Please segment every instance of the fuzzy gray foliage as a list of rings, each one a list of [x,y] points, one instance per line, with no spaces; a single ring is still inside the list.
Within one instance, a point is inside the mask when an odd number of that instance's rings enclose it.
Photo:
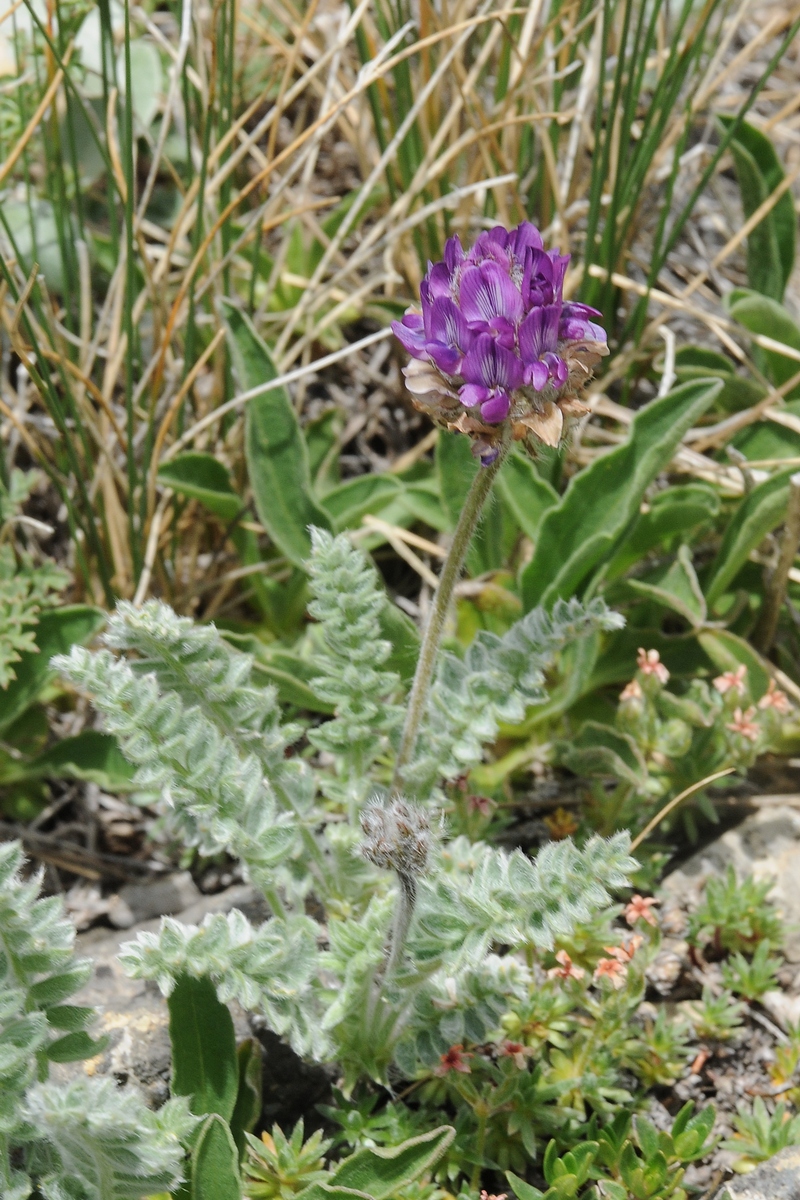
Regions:
[[[538,606],[513,625],[504,636],[480,630],[462,659],[451,653],[443,654],[429,698],[417,756],[404,773],[404,786],[418,796],[427,795],[439,780],[455,778],[482,760],[483,746],[497,738],[498,722],[517,723],[524,718],[526,706],[546,700],[545,673],[562,647],[595,632],[620,628],[625,621],[597,598],[586,605],[576,599],[557,601],[551,613]]]
[[[184,1097],[170,1099],[157,1113],[150,1110],[136,1091],[118,1088],[113,1079],[77,1079],[64,1086],[40,1084],[29,1092],[24,1113],[26,1121],[57,1155],[57,1165],[37,1186],[46,1200],[138,1200],[153,1193],[173,1189],[182,1179],[183,1145],[196,1123]]]
[[[195,704],[187,706],[176,691],[161,692],[155,673],[139,675],[127,660],[115,658],[107,649],[92,653],[75,645],[69,655],[55,657],[52,664],[75,685],[91,695],[110,732],[115,734],[126,757],[137,767],[136,782],[144,789],[162,791],[174,810],[183,836],[208,856],[228,849],[242,860],[255,884],[267,890],[271,888],[276,868],[292,848],[298,834],[289,814],[279,814],[274,793],[255,754],[241,754],[235,741]]]
[[[315,527],[312,531],[313,553],[308,565],[313,598],[308,610],[321,624],[325,651],[315,659],[322,673],[311,683],[319,698],[334,706],[335,717],[308,735],[315,745],[345,760],[362,773],[386,744],[388,736],[402,721],[402,708],[393,702],[401,685],[397,674],[383,668],[391,653],[391,644],[381,637],[379,616],[386,599],[374,568],[360,551],[355,550],[345,535],[335,537]]]
[[[295,917],[285,921],[274,918],[255,929],[241,912],[235,910],[228,914],[209,914],[199,927],[185,925],[165,917],[158,933],[140,932],[136,941],[125,944],[119,956],[123,966],[131,977],[154,980],[166,996],[170,994],[181,974],[211,978],[222,1003],[234,998],[247,1008],[261,1012],[272,1030],[286,1037],[298,1052],[323,1058],[329,1047],[319,1025],[319,1012],[313,988],[318,968],[317,925],[308,917]]]

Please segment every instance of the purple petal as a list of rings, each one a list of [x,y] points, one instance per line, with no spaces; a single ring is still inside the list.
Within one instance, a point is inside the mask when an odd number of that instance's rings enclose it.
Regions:
[[[566,340],[581,340],[589,337],[590,323],[584,319],[572,317],[561,320],[559,327],[559,338]]]
[[[444,251],[444,265],[451,274],[455,272],[456,268],[464,261],[465,255],[457,234],[446,240]]]
[[[592,307],[582,303],[576,302],[565,302],[563,308],[563,315],[566,317],[576,317],[588,320],[592,317],[601,317],[602,313]]]
[[[497,262],[487,261],[476,267],[467,267],[462,274],[460,286],[460,299],[462,311],[469,321],[490,321],[497,316],[516,321],[523,315],[522,295],[505,270]]]
[[[559,355],[551,353],[545,353],[544,359],[549,368],[550,376],[556,387],[561,387],[567,382],[568,374],[568,369],[565,362]]]
[[[459,397],[462,404],[466,407],[470,408],[486,402],[490,395],[489,389],[479,384],[469,383],[462,386],[459,391]]]
[[[549,379],[549,370],[546,364],[540,361],[536,361],[527,365],[525,369],[525,374],[524,381],[527,386],[531,386],[538,391],[542,391]]]
[[[456,348],[435,340],[429,340],[424,343],[427,355],[439,370],[448,375],[455,375],[459,373],[462,359],[462,353]]]
[[[524,260],[525,252],[528,248],[542,249],[543,245],[542,239],[538,229],[530,222],[522,222],[516,229],[512,230],[509,236],[508,248],[520,261]]]
[[[425,340],[423,324],[423,320],[420,314],[409,311],[404,316],[401,321],[392,321],[392,331],[409,354],[417,358],[425,358]]]
[[[607,341],[607,334],[603,327],[596,323],[589,321],[589,333],[592,338],[605,344]]]
[[[457,349],[462,356],[469,348],[474,339],[464,315],[450,297],[436,299],[431,310],[429,330],[431,339]]]
[[[523,365],[514,353],[497,344],[490,334],[482,334],[474,342],[464,359],[461,369],[461,373],[467,383],[477,383],[489,388],[498,388],[510,390],[521,386],[523,377]]]
[[[481,415],[484,420],[490,423],[498,423],[504,420],[507,416],[510,409],[510,398],[507,393],[500,391],[495,394],[487,401],[481,405]]]
[[[479,458],[481,467],[487,467],[493,463],[499,455],[500,451],[499,446],[489,446],[476,443],[473,447],[473,453]]]
[[[556,350],[559,330],[559,305],[536,307],[522,322],[519,329],[519,340],[520,354],[524,363],[528,364],[539,360],[545,352]]]
[[[432,301],[442,297],[450,297],[452,293],[452,273],[443,261],[435,264],[428,264],[428,272],[426,277],[428,285],[428,293]]]

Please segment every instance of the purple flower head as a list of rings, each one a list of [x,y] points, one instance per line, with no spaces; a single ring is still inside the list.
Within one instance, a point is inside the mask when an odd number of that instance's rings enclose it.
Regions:
[[[528,221],[509,231],[500,226],[482,232],[466,253],[457,236],[447,240],[442,261],[430,265],[420,288],[422,313],[409,310],[401,321],[392,323],[394,332],[411,357],[420,362],[420,369],[407,374],[407,384],[418,404],[440,424],[466,432],[480,443],[476,448],[483,462],[491,461],[501,424],[510,418],[517,438],[532,433],[548,442],[560,435],[563,413],[582,410],[571,394],[588,379],[593,365],[607,350],[605,333],[595,319],[601,315],[588,306],[563,300],[563,286],[570,255],[544,249],[540,232]]]

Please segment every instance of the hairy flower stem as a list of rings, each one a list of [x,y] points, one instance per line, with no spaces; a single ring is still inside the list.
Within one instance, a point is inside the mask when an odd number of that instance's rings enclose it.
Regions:
[[[398,966],[413,915],[416,898],[416,883],[413,876],[398,873],[398,878],[400,885],[393,923],[389,948],[389,954],[384,973],[384,978],[389,979]]]
[[[401,789],[403,771],[412,758],[433,677],[445,623],[455,586],[461,574],[465,558],[477,526],[485,502],[508,451],[511,435],[506,433],[495,462],[478,470],[463,506],[444,565],[423,639],[408,704],[390,792],[395,796]]]

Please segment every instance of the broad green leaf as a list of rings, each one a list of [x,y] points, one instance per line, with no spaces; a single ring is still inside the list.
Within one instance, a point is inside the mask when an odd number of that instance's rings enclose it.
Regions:
[[[800,433],[771,421],[764,420],[746,427],[730,440],[733,446],[751,460],[794,458],[800,456]],[[783,411],[800,418],[800,400],[793,400],[786,404]]]
[[[635,592],[653,599],[681,615],[693,626],[698,627],[705,623],[707,616],[706,602],[694,569],[689,548],[684,545],[680,549],[675,560],[640,578],[628,580],[626,586]]]
[[[577,774],[586,777],[613,777],[639,788],[647,781],[647,768],[637,745],[629,735],[608,725],[593,721],[586,721],[578,734],[560,747],[559,758],[562,764]]]
[[[218,1000],[213,983],[207,978],[196,978],[183,974],[178,979],[168,999],[170,1040],[172,1048],[172,1094],[189,1097],[191,1111],[197,1116],[215,1112],[228,1121],[233,1113],[239,1088],[239,1072],[233,1023],[227,1007]]]
[[[451,1144],[455,1136],[455,1130],[450,1126],[443,1126],[434,1130],[410,1139],[398,1146],[387,1148],[364,1148],[342,1163],[332,1176],[331,1185],[336,1188],[342,1187],[365,1193],[375,1200],[388,1200],[400,1189],[431,1169]]]
[[[163,73],[159,51],[153,43],[142,38],[130,40],[133,115],[141,130],[146,132],[157,112],[163,87]],[[124,93],[125,70],[124,55],[124,48],[120,48],[117,64],[117,75]]]
[[[789,469],[779,473],[760,484],[742,500],[726,530],[716,557],[705,580],[705,590],[708,606],[712,609],[748,559],[751,551],[757,547],[767,534],[781,524],[785,516],[789,492],[789,480],[794,470]]]
[[[191,1200],[241,1200],[242,1192],[238,1163],[238,1151],[230,1130],[225,1120],[219,1114],[211,1113],[203,1124],[192,1154],[191,1163]]]
[[[337,532],[358,526],[365,514],[377,514],[404,489],[396,476],[385,474],[367,474],[346,481],[328,491],[321,503],[330,517]]]
[[[755,290],[780,301],[794,265],[797,219],[791,190],[786,190],[768,214],[748,234],[747,266],[750,284]],[[743,121],[729,145],[733,156],[745,215],[748,219],[783,181],[785,176],[772,143],[762,132]],[[729,128],[736,118],[729,116],[719,116],[723,128]]]
[[[408,686],[411,682],[415,672],[421,642],[419,631],[411,618],[403,613],[388,596],[379,614],[379,619],[381,636],[391,643],[392,651],[386,663],[386,669],[397,672],[402,682]]]
[[[705,522],[713,520],[719,512],[720,502],[718,492],[708,484],[697,482],[667,488],[656,495],[651,502],[647,512],[640,513],[606,572],[606,579],[613,579],[624,573],[632,564],[676,534],[684,534]]]
[[[228,522],[235,521],[244,511],[243,502],[232,487],[227,469],[211,454],[190,452],[178,456],[160,468],[158,474],[159,480],[179,494],[199,500],[207,509]]]
[[[330,531],[332,526],[328,516],[313,498],[306,443],[287,391],[282,386],[248,401],[245,419],[245,453],[255,506],[260,520],[275,544],[293,564],[302,567],[311,553],[309,526],[313,524]],[[242,389],[248,390],[277,377],[268,348],[247,316],[232,305],[225,303],[224,308],[229,334],[229,344],[234,367]]]
[[[338,409],[330,408],[304,426],[304,434],[308,450],[310,476],[317,496],[321,497],[340,482],[339,456],[340,452],[340,438],[342,430],[342,419]]]
[[[132,789],[134,770],[121,753],[115,737],[95,730],[85,730],[76,736],[63,739],[50,749],[20,766],[26,777],[70,778],[90,781],[110,791],[127,791]]]
[[[731,316],[750,332],[765,336],[800,353],[800,329],[785,307],[772,299],[757,292],[736,288],[724,300]],[[754,355],[759,361],[763,361],[765,370],[771,382],[776,386],[782,386],[800,370],[800,360],[788,356],[776,350],[754,347]],[[786,400],[800,399],[800,384],[789,391],[785,396]]]
[[[724,354],[702,346],[691,344],[677,347],[675,355],[675,368],[676,372],[686,369],[696,370],[703,373],[705,377],[720,374],[735,374],[735,368],[733,362]]]
[[[471,452],[469,439],[462,434],[440,430],[436,445],[435,460],[442,505],[449,519],[450,526],[454,527],[457,522],[470,487],[479,467],[477,462]]]
[[[516,449],[512,449],[498,476],[495,486],[500,492],[525,535],[535,543],[544,514],[558,502],[558,493],[539,474],[529,457]]]
[[[629,438],[624,444],[600,458],[573,478],[559,504],[545,513],[534,555],[522,575],[523,605],[527,612],[539,602],[549,606],[559,597],[575,595],[601,565],[610,558],[639,509],[645,489],[670,462],[684,434],[713,403],[722,385],[719,381],[701,380],[681,385],[639,411],[632,422]]]
[[[235,1106],[230,1121],[231,1131],[241,1159],[245,1148],[245,1133],[251,1132],[261,1113],[262,1099],[262,1078],[263,1054],[261,1044],[256,1038],[247,1038],[238,1048],[237,1054],[238,1066],[238,1089]]]
[[[749,643],[728,630],[703,631],[697,638],[708,657],[720,673],[734,670],[742,664],[747,668],[747,679],[752,697],[759,697],[765,693],[772,676],[767,663]]]
[[[46,1050],[46,1056],[49,1061],[63,1063],[67,1063],[79,1061],[92,1057],[103,1052],[109,1044],[109,1038],[104,1036],[97,1039],[92,1038],[86,1030],[82,1029],[68,1034],[50,1043]]]
[[[703,347],[689,345],[681,348],[676,353],[675,371],[678,381],[683,382],[701,378],[715,377],[721,380],[723,385],[716,402],[716,407],[732,413],[755,405],[766,393],[762,385],[754,380],[736,374],[733,362],[723,355]]]
[[[42,611],[36,631],[37,653],[24,652],[15,668],[16,676],[2,694],[2,707],[0,711],[0,731],[6,729],[36,698],[44,686],[54,675],[49,662],[54,655],[69,652],[71,645],[87,643],[104,625],[106,618],[101,610],[85,605],[75,605]]]

